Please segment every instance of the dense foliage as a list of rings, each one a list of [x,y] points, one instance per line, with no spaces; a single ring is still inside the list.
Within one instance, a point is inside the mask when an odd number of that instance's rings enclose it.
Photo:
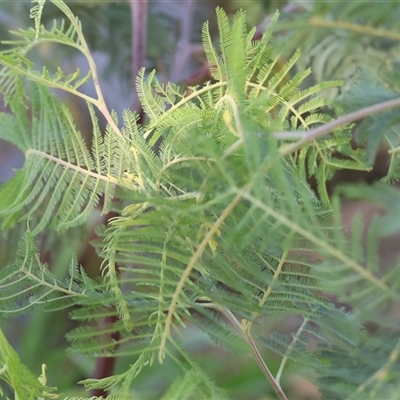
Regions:
[[[51,1],[64,15],[65,21],[56,21],[50,26],[40,24],[44,5],[40,0],[30,12],[36,27],[13,33],[19,37],[0,56],[0,88],[9,111],[0,113],[0,137],[16,146],[25,156],[25,164],[0,189],[0,212],[3,246],[20,236],[15,261],[0,268],[0,311],[7,316],[19,316],[37,308],[58,315],[67,309],[73,322],[67,335],[71,353],[128,360],[113,375],[81,381],[87,390],[107,390],[110,398],[123,399],[135,393],[135,379],[147,368],[177,366],[175,378],[162,399],[222,399],[231,397],[208,374],[187,346],[185,334],[196,326],[223,348],[253,357],[280,400],[287,398],[282,380],[287,365],[303,365],[306,378],[315,381],[324,399],[394,398],[399,391],[400,344],[398,320],[389,316],[389,310],[400,302],[400,262],[396,260],[384,270],[378,263],[378,240],[400,230],[398,189],[389,185],[399,179],[399,54],[398,11],[395,4],[372,2],[368,10],[357,3],[316,2],[312,10],[304,10],[295,16],[274,14],[260,38],[254,40],[256,29],[247,32],[245,13],[240,11],[230,20],[222,8],[217,8],[219,40],[214,44],[207,22],[202,29],[203,45],[213,80],[188,88],[161,81],[155,71],[140,70],[135,85],[147,120],[129,109],[118,115],[105,105],[95,63],[78,19],[64,1]],[[0,378],[9,384],[18,399],[57,398],[57,388],[47,387],[45,367],[39,379],[26,367],[0,331]],[[79,70],[67,75],[62,69],[38,68],[30,58],[31,50],[44,42],[53,42],[77,49],[88,61],[90,72],[82,77]],[[340,169],[370,170],[380,147],[389,152],[389,171],[383,180],[371,186],[341,186],[331,197],[326,184]],[[97,238],[92,243],[101,259],[101,276],[90,276],[68,245],[72,234],[81,238],[97,213],[110,216],[97,230]],[[340,199],[343,195],[375,201],[387,212],[364,230],[362,219],[356,217],[351,234],[344,232],[340,218]],[[75,124],[73,114],[51,89],[60,89],[86,101],[94,129],[89,146]],[[58,252],[69,253],[69,269],[57,270],[43,258],[43,240],[52,232],[59,234],[51,254],[55,260]],[[261,321],[278,319],[282,316],[298,316],[296,328],[288,333],[256,329]],[[281,359],[272,372],[262,347],[277,354]],[[80,89],[84,83],[93,82],[96,94],[93,98]],[[98,118],[106,119],[108,125],[103,130]],[[383,68],[380,54],[388,55]]]

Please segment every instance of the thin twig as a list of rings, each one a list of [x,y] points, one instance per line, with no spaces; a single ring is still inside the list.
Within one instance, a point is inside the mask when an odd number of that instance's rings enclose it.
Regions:
[[[138,112],[140,115],[142,109],[135,85],[137,75],[140,69],[145,65],[146,55],[147,31],[147,21],[148,7],[147,0],[137,0],[129,2],[131,9],[132,37],[131,39],[132,43],[131,47],[132,57],[131,73],[132,85],[132,94],[133,96],[131,109]]]
[[[209,303],[199,303],[199,305],[208,308],[214,309],[222,314],[232,325],[235,329],[241,336],[249,345],[253,353],[255,359],[261,370],[280,400],[288,400],[280,385],[278,381],[274,377],[265,363],[254,342],[249,332],[245,332],[242,325],[238,321],[234,315],[227,307],[216,304],[211,302]]]
[[[280,385],[275,379],[272,374],[269,370],[257,348],[250,334],[248,334],[247,336],[246,334],[246,339],[250,346],[257,363],[274,390],[280,400],[288,400]]]
[[[344,21],[330,21],[324,18],[316,16],[309,19],[309,25],[312,26],[330,29],[339,29],[362,34],[363,36],[367,35],[385,38],[400,41],[400,36],[399,32],[392,30],[383,29],[365,25],[360,24],[356,24]]]
[[[88,62],[90,71],[91,72],[93,84],[98,98],[96,100],[89,98],[89,101],[96,106],[103,115],[108,123],[119,137],[124,138],[120,130],[113,119],[111,114],[106,105],[99,81],[98,73],[96,64],[92,56],[81,27],[81,25],[78,19],[67,5],[63,2],[59,0],[52,0],[52,3],[56,5],[66,16],[74,27],[80,42],[80,46],[79,50],[84,54]],[[83,94],[75,91],[73,93],[83,98],[85,98]],[[63,86],[59,88],[68,91],[68,87]]]
[[[180,34],[171,68],[170,79],[172,82],[176,82],[180,80],[182,75],[182,69],[186,66],[188,59],[191,55],[191,35],[193,23],[193,18],[195,2],[192,0],[186,0],[178,7],[181,12],[180,16],[181,24]]]
[[[188,278],[189,278],[192,271],[210,241],[232,211],[241,200],[241,196],[237,195],[225,209],[217,220],[212,226],[202,241],[193,255],[189,263],[183,272],[180,280],[173,295],[168,311],[163,334],[161,338],[161,342],[159,348],[159,360],[162,364],[167,341],[170,333],[172,322],[179,298]]]
[[[288,347],[282,360],[275,378],[278,383],[280,383],[280,379],[282,375],[285,366],[288,360],[291,353],[294,349],[296,344],[300,340],[301,334],[307,325],[310,320],[308,319],[310,318],[304,318],[304,319],[301,325],[297,331],[295,336],[294,336],[292,341]]]
[[[326,134],[331,132],[336,128],[343,125],[352,123],[353,122],[377,113],[393,109],[394,108],[400,107],[400,98],[390,100],[369,106],[340,117],[333,121],[308,131],[298,132],[300,131],[288,131],[273,133],[273,136],[278,139],[292,139],[301,138],[298,141],[288,146],[283,146],[282,155],[287,155],[301,148],[305,144]]]

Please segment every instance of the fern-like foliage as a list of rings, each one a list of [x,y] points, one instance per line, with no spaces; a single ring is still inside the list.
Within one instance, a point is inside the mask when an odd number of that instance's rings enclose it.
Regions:
[[[321,359],[329,362],[321,366],[320,386],[323,398],[330,399],[373,399],[378,396],[382,396],[386,398],[395,398],[398,392],[400,383],[396,372],[400,366],[399,353],[400,346],[397,333],[385,331],[376,333],[380,340],[374,340],[374,338],[370,338],[360,345],[350,348],[345,351],[333,345],[327,345],[321,346],[321,350],[322,354]]]
[[[0,301],[1,312],[6,315],[16,315],[28,312],[32,306],[39,305],[44,305],[46,309],[54,311],[61,308],[65,308],[73,304],[79,303],[78,298],[87,299],[95,295],[94,290],[95,284],[85,273],[82,269],[78,268],[76,257],[72,258],[70,264],[68,277],[62,280],[52,275],[47,265],[40,262],[39,254],[31,234],[27,232],[20,242],[16,262],[2,268],[0,274],[0,284],[1,294]]]
[[[337,3],[328,0],[315,2],[312,8],[300,6],[296,13],[285,13],[276,27],[276,31],[288,33],[273,36],[279,45],[285,46],[285,50],[290,53],[301,47],[303,55],[297,64],[299,68],[311,67],[313,71],[312,79],[316,82],[323,82],[327,79],[338,78],[343,79],[343,85],[340,90],[332,89],[329,94],[333,98],[337,98],[344,94],[344,109],[348,112],[382,101],[399,97],[399,86],[398,71],[400,40],[399,10],[395,3],[387,3],[384,8],[381,1],[370,1],[368,8],[361,3],[346,3],[339,7]],[[366,147],[369,167],[374,163],[378,148],[388,146],[394,150],[399,147],[398,124],[395,111],[366,118],[353,131],[356,144]],[[399,160],[397,150],[393,151],[390,160],[389,173],[385,179],[389,182],[393,182],[399,178]],[[326,167],[319,163],[320,168],[327,168],[327,179],[331,174],[329,164],[337,160],[328,160]],[[285,30],[289,27],[297,29]],[[360,166],[356,157],[355,162]]]
[[[398,61],[398,52],[400,37],[399,11],[395,3],[387,3],[384,8],[381,1],[377,0],[369,2],[369,8],[360,2],[347,3],[340,6],[333,1],[327,0],[317,1],[310,7],[300,5],[297,13],[289,13],[283,15],[277,30],[287,32],[288,36],[274,37],[279,40],[284,39],[286,44],[286,50],[301,47],[305,51],[300,65],[311,65],[314,72],[313,76],[318,82],[333,77],[339,77],[344,80],[356,76],[358,69],[368,67],[380,78],[386,79],[397,74],[394,67]],[[286,31],[287,27],[295,25],[296,29]]]
[[[64,3],[55,1],[70,19],[72,28],[47,30],[24,32],[22,47],[1,56],[1,86],[13,113],[0,115],[0,137],[16,144],[25,156],[25,166],[0,190],[0,213],[4,228],[10,228],[18,220],[26,218],[30,231],[21,242],[16,263],[1,269],[0,300],[3,312],[21,313],[33,305],[45,304],[51,311],[75,304],[70,316],[80,324],[68,334],[72,351],[95,356],[129,357],[130,365],[123,371],[107,378],[82,380],[87,389],[105,389],[121,399],[129,395],[132,382],[144,368],[170,358],[185,374],[174,382],[163,398],[225,399],[228,395],[211,381],[178,337],[191,322],[203,329],[217,343],[240,353],[253,354],[279,393],[279,379],[288,360],[300,361],[318,370],[322,361],[307,348],[311,332],[318,341],[335,345],[342,351],[352,346],[362,349],[368,335],[361,327],[366,318],[364,313],[349,314],[324,297],[324,290],[375,315],[391,302],[399,302],[399,266],[386,273],[376,268],[373,252],[363,254],[359,236],[349,243],[338,220],[338,201],[330,203],[324,185],[337,168],[367,169],[364,152],[350,147],[350,127],[339,128],[326,137],[306,140],[309,130],[331,121],[343,105],[323,97],[326,89],[338,87],[341,82],[322,82],[304,89],[310,70],[294,70],[300,55],[295,53],[284,62],[270,41],[277,15],[259,42],[252,41],[254,30],[247,34],[243,11],[230,21],[222,9],[217,9],[220,36],[217,50],[205,25],[203,32],[204,48],[215,80],[184,91],[174,84],[162,84],[155,73],[140,72],[136,87],[150,122],[142,131],[132,111],[123,112],[123,128],[100,100],[86,99],[94,126],[92,146],[89,150],[66,107],[49,92],[48,87],[61,88],[82,97],[75,75],[66,79],[61,71],[51,77],[45,69],[40,77],[26,57],[26,50],[37,40],[49,40],[79,47],[91,63],[78,22]],[[64,281],[52,275],[35,248],[34,236],[47,227],[61,232],[85,222],[103,197],[102,213],[112,209],[119,213],[99,233],[100,239],[95,245],[103,260],[103,281],[91,281],[72,258],[69,276]],[[271,378],[252,338],[252,327],[262,316],[299,315],[304,323],[290,337],[274,333],[259,336],[259,342],[283,357],[278,376]],[[102,111],[109,124],[101,134],[92,104]],[[301,141],[293,144],[277,139],[276,132],[294,133]],[[316,195],[306,180],[311,175],[316,177],[318,190]],[[11,100],[10,93],[16,93],[24,102]],[[157,155],[150,146],[157,142],[161,142]],[[346,157],[345,161],[333,158],[337,151]],[[311,261],[311,252],[319,254],[319,262]],[[360,372],[358,379],[365,383],[367,374]],[[39,223],[32,217],[40,213]]]
[[[354,130],[354,135],[356,142],[366,148],[367,158],[368,165],[373,165],[378,151],[383,147],[389,147],[390,162],[385,182],[395,182],[400,177],[399,162],[399,147],[400,143],[399,130],[399,119],[396,109],[375,115],[367,116]],[[348,112],[364,107],[373,105],[370,99],[372,96],[380,102],[387,101],[399,98],[399,91],[393,91],[394,87],[391,83],[387,84],[384,80],[379,80],[372,71],[367,69],[361,71],[357,80],[351,85],[349,90],[342,98],[342,107]]]
[[[18,47],[18,51],[9,52],[5,51],[1,56],[3,69],[0,75],[0,81],[7,99],[14,92],[16,76],[19,74],[47,86],[56,87],[77,94],[76,90],[90,79],[91,75],[90,71],[86,76],[80,78],[80,69],[66,76],[60,68],[52,75],[45,66],[41,71],[35,70],[35,64],[26,57],[28,52],[36,46],[44,42],[51,42],[60,43],[73,48],[85,54],[86,48],[86,44],[83,38],[79,33],[80,21],[75,17],[68,15],[72,21],[67,28],[64,20],[59,24],[55,21],[49,31],[39,24],[45,1],[38,1],[36,6],[32,8],[31,15],[35,22],[35,30],[33,28],[12,33],[21,39],[5,42],[7,44],[11,44]],[[68,13],[69,9],[61,2],[55,2],[62,10]],[[84,97],[89,98],[81,94]]]
[[[11,346],[7,340],[2,330],[0,328],[0,379],[5,382],[13,388],[15,397],[20,399],[33,400],[38,398],[47,399],[56,399],[60,397],[55,393],[56,388],[46,386],[45,364],[42,368],[43,373],[39,378],[34,375],[21,361],[16,351]],[[2,389],[0,386],[0,395],[4,394]]]
[[[110,130],[102,137],[93,111],[90,107],[94,126],[92,148],[89,150],[81,135],[77,130],[68,109],[63,105],[42,86],[31,84],[30,91],[32,121],[29,121],[24,105],[15,101],[11,105],[12,114],[2,114],[1,118],[2,130],[1,137],[14,143],[25,154],[25,167],[16,173],[15,178],[2,187],[0,198],[1,209],[0,214],[4,219],[4,226],[11,226],[29,203],[29,211],[23,216],[28,219],[46,202],[46,207],[37,226],[31,227],[33,233],[39,232],[51,221],[53,227],[61,231],[83,223],[97,204],[101,196],[105,197],[103,212],[107,212],[116,185],[140,189],[131,167],[135,162],[135,157],[129,146],[130,136],[135,134],[131,127],[127,132],[127,140],[123,139]]]

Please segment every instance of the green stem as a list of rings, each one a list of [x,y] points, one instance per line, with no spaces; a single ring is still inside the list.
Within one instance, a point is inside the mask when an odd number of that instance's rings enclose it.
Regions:
[[[264,361],[261,355],[250,334],[250,332],[246,332],[231,311],[226,307],[217,304],[211,303],[199,303],[201,306],[214,309],[221,313],[232,325],[235,329],[249,345],[252,351],[254,357],[262,372],[269,382],[271,386],[277,395],[279,400],[288,400],[280,385],[278,380],[274,378],[268,367]]]
[[[287,131],[274,133],[273,136],[278,139],[292,139],[301,138],[298,141],[287,146],[282,146],[281,151],[281,156],[283,157],[292,153],[298,150],[309,142],[331,132],[335,129],[343,125],[351,123],[374,114],[400,107],[400,98],[397,98],[369,106],[342,116],[333,121],[308,131]]]
[[[400,298],[399,294],[388,286],[385,282],[358,263],[330,244],[323,239],[316,236],[311,232],[298,225],[283,215],[263,203],[258,199],[251,195],[248,191],[237,189],[236,193],[243,198],[251,202],[251,204],[262,210],[276,220],[312,243],[319,249],[329,255],[347,265],[363,278],[371,283],[385,293],[389,293],[393,298],[398,299]]]
[[[120,130],[113,119],[106,105],[99,82],[97,68],[86,41],[81,28],[79,21],[75,16],[67,5],[63,1],[59,0],[51,0],[66,16],[74,27],[81,43],[81,51],[85,56],[88,62],[92,77],[96,93],[98,97],[97,101],[91,103],[96,105],[99,110],[103,115],[116,134],[122,138],[124,138]]]
[[[246,334],[246,339],[250,346],[257,363],[271,385],[280,400],[288,400],[279,383],[273,376],[269,370],[263,359],[260,354],[250,334],[248,334],[247,336]]]
[[[174,293],[169,307],[163,334],[161,340],[159,351],[159,361],[162,363],[167,340],[170,334],[173,316],[178,302],[179,297],[185,285],[185,284],[197,262],[202,255],[205,249],[217,231],[218,231],[225,220],[240,201],[242,196],[237,195],[226,208],[217,220],[212,226],[209,232],[205,236],[203,240],[200,244],[183,273]]]
[[[277,374],[275,379],[279,384],[282,373],[287,361],[290,354],[294,348],[296,343],[299,341],[301,334],[305,328],[309,321],[309,319],[305,318],[303,322],[299,328],[295,336],[294,336],[292,341],[288,347],[284,356],[282,360]]]
[[[315,16],[308,21],[311,26],[326,28],[331,29],[340,29],[349,31],[365,35],[375,36],[385,38],[392,39],[400,41],[400,33],[395,31],[382,29],[364,25],[356,24],[344,21],[329,21],[321,17]]]

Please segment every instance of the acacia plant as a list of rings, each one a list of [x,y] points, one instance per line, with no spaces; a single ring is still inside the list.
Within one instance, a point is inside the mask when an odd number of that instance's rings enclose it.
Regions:
[[[107,391],[110,399],[127,399],[141,371],[157,363],[175,362],[180,372],[162,399],[228,399],[225,390],[215,384],[181,341],[187,327],[196,325],[220,346],[252,356],[280,400],[288,398],[280,383],[288,361],[306,365],[325,399],[395,398],[400,389],[400,344],[398,323],[384,316],[387,309],[400,301],[400,262],[382,271],[377,264],[377,245],[379,238],[399,230],[397,190],[383,182],[370,187],[344,188],[330,199],[325,184],[339,168],[367,170],[377,148],[373,130],[364,130],[365,148],[352,145],[354,122],[364,119],[372,127],[385,129],[392,159],[388,182],[398,178],[399,131],[398,120],[399,95],[382,86],[373,85],[367,73],[342,98],[327,95],[343,89],[341,81],[310,80],[311,69],[302,69],[296,51],[284,62],[271,37],[279,22],[277,13],[258,40],[253,40],[255,30],[247,31],[244,13],[239,11],[232,20],[218,7],[219,45],[212,42],[206,22],[203,29],[203,43],[213,80],[187,89],[159,82],[156,72],[140,71],[135,83],[148,123],[138,123],[138,115],[128,109],[118,116],[106,106],[93,59],[78,20],[62,0],[50,0],[65,16],[65,22],[55,22],[49,30],[40,23],[45,0],[40,0],[31,11],[36,27],[15,32],[18,37],[0,56],[0,88],[9,111],[0,114],[0,137],[20,148],[25,157],[25,164],[0,190],[0,214],[3,231],[9,234],[23,225],[15,262],[0,269],[0,310],[6,316],[18,316],[36,307],[52,313],[69,308],[70,318],[78,323],[67,335],[72,351],[95,357],[128,358],[125,370],[110,376],[80,381],[86,389]],[[103,261],[101,277],[90,278],[72,253],[69,271],[63,279],[52,272],[51,265],[41,260],[40,245],[43,232],[67,235],[69,230],[87,223],[95,209],[115,215],[97,230],[98,240],[92,242]],[[0,330],[0,378],[13,389],[16,399],[58,398],[57,389],[46,385],[46,371],[38,378],[21,361]],[[29,57],[31,49],[44,42],[53,42],[74,48],[86,57],[90,72],[81,78],[79,69],[66,76],[62,70],[37,69]],[[341,227],[339,193],[378,199],[388,214],[374,221],[366,234],[368,246],[363,248],[362,221],[357,219],[350,236]],[[94,126],[91,147],[86,144],[70,112],[51,89],[61,89],[85,100]],[[301,322],[291,335],[256,332],[254,328],[263,318],[272,319],[279,314],[300,316]],[[277,373],[272,373],[261,349],[266,347],[282,357]],[[87,96],[80,87],[91,80],[97,97]],[[99,127],[98,116],[108,121],[104,132]],[[373,333],[364,326],[372,320],[377,328]],[[370,93],[368,107],[353,111],[365,105],[365,93]]]

